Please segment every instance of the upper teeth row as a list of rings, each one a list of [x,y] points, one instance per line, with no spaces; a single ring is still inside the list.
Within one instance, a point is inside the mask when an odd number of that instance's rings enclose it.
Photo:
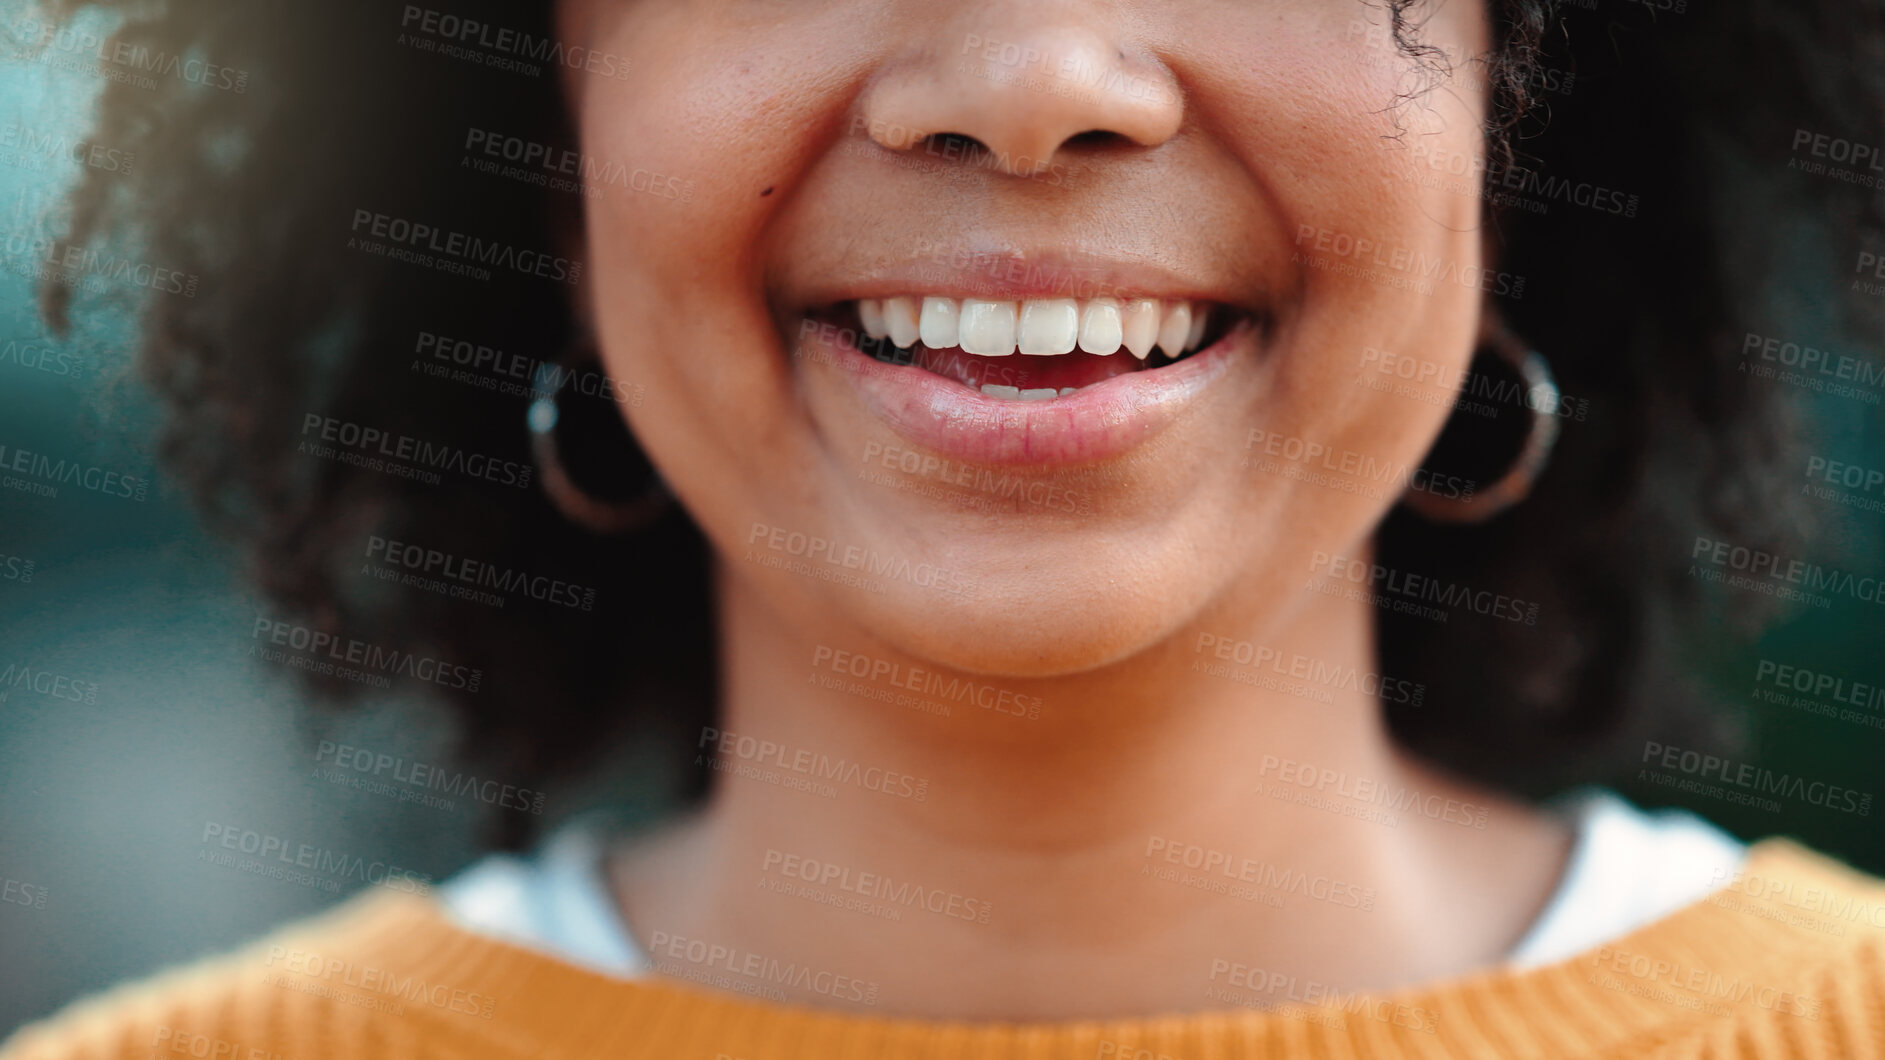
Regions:
[[[1107,296],[1081,301],[1070,298],[1011,301],[902,296],[885,299],[859,299],[858,310],[864,331],[873,339],[889,338],[896,346],[908,348],[919,340],[932,349],[959,347],[966,353],[980,356],[1033,355],[1060,355],[1079,349],[1095,355],[1113,355],[1122,345],[1142,361],[1157,347],[1173,358],[1197,345],[1205,329],[1209,307],[1182,300],[1135,299],[1124,302]]]

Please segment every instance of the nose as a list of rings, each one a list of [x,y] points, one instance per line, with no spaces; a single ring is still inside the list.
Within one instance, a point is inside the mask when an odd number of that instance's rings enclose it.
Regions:
[[[1003,172],[1026,177],[1044,171],[1072,140],[1117,139],[1151,148],[1174,137],[1183,119],[1183,96],[1170,70],[1153,55],[1127,42],[1105,19],[1112,6],[1044,0],[1019,0],[1008,3],[967,5],[904,42],[859,96],[860,119],[875,142],[892,149],[909,150],[932,138],[974,140],[988,153],[987,164]]]

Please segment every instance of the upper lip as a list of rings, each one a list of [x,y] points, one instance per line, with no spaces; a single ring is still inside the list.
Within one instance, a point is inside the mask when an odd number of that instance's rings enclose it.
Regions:
[[[842,276],[825,277],[791,292],[788,297],[802,312],[856,299],[920,296],[1006,300],[1112,297],[1120,299],[1147,298],[1217,303],[1255,313],[1263,308],[1262,298],[1229,282],[1185,276],[1147,256],[1072,253],[1063,248],[1030,250],[992,241],[982,244],[952,241],[932,250],[918,249]]]

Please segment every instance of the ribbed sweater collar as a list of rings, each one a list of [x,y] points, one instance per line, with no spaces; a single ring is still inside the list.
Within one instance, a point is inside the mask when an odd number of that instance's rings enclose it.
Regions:
[[[1526,971],[1496,969],[1421,988],[1344,999],[1328,1005],[1206,1012],[1144,1018],[1032,1024],[935,1022],[761,1002],[660,977],[631,981],[606,976],[458,928],[429,897],[384,893],[357,899],[264,945],[314,947],[348,960],[487,999],[490,1016],[408,1003],[474,1054],[491,1055],[497,1045],[531,1056],[639,1056],[716,1058],[968,1057],[1176,1060],[1269,1056],[1392,1058],[1446,1055],[1518,1057],[1637,1055],[1637,1046],[1674,1039],[1726,1013],[1772,1011],[1780,1005],[1837,1003],[1825,973],[1829,963],[1885,928],[1885,897],[1878,882],[1784,840],[1769,840],[1752,848],[1740,882],[1578,958]]]

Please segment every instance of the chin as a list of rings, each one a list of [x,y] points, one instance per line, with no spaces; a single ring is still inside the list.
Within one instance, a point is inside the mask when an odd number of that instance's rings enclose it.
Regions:
[[[964,594],[928,592],[901,587],[861,602],[855,595],[843,602],[854,624],[893,649],[938,666],[970,673],[1017,678],[1050,678],[1097,670],[1144,652],[1165,640],[1204,605],[1208,595],[1199,587],[1184,586],[1176,573],[1145,565],[1133,568],[1100,557],[1071,564],[1062,558],[1039,563],[1016,559],[982,568],[965,566]],[[1109,567],[1120,574],[1101,577],[1097,570]]]

